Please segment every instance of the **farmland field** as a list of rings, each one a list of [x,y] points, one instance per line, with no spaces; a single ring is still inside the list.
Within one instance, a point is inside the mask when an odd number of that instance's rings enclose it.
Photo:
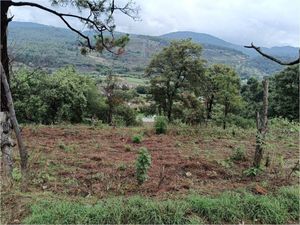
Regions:
[[[56,205],[62,202],[69,202],[92,205],[96,204],[98,201],[120,196],[124,198],[145,198],[151,201],[157,201],[185,199],[192,195],[216,197],[228,193],[247,193],[254,196],[258,199],[276,195],[277,191],[287,187],[298,191],[297,175],[290,173],[298,158],[298,131],[273,127],[270,132],[266,154],[270,160],[270,166],[266,167],[255,176],[251,176],[249,169],[252,165],[255,148],[255,130],[250,129],[246,130],[234,127],[224,130],[218,127],[204,125],[195,127],[190,127],[182,125],[170,125],[166,135],[156,135],[151,124],[147,124],[142,127],[115,128],[104,125],[98,127],[85,125],[66,125],[53,126],[29,125],[24,127],[22,132],[29,151],[30,180],[27,192],[20,192],[20,173],[18,169],[14,170],[13,175],[14,180],[9,191],[1,192],[2,202],[2,222],[21,223],[26,217],[30,223],[38,223],[38,220],[30,219],[30,215],[34,212],[34,207],[44,201]],[[150,152],[152,159],[148,180],[142,185],[137,185],[135,171],[135,162],[138,151],[141,147],[146,147]],[[201,217],[202,213],[196,214],[204,222],[240,222],[245,218],[246,222],[255,222],[255,218],[243,216],[227,220],[221,216],[219,221],[209,217]],[[133,143],[132,137],[138,134],[142,136],[141,143]],[[297,217],[288,217],[278,222],[292,222],[297,221]],[[50,220],[49,223],[62,223],[63,220]],[[258,220],[258,222],[277,222],[272,220]],[[18,164],[17,152],[14,152],[16,161],[16,168]],[[191,212],[187,211],[181,218],[188,216]],[[237,158],[237,152],[241,152],[242,157]],[[124,223],[123,219],[115,223]],[[82,223],[90,223],[84,219]],[[179,219],[179,224],[185,221]]]

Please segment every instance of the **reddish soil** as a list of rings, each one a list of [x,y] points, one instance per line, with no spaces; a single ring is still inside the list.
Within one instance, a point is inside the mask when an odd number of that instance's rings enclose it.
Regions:
[[[255,138],[254,134],[244,139],[234,139],[197,134],[179,135],[171,131],[166,135],[155,135],[150,128],[107,128],[99,129],[83,126],[50,127],[42,126],[40,127],[24,128],[22,133],[28,147],[30,158],[31,183],[29,189],[33,191],[50,191],[54,193],[63,193],[69,195],[84,196],[91,195],[101,197],[109,195],[130,195],[139,194],[158,197],[176,193],[183,194],[193,190],[203,193],[212,193],[239,188],[247,188],[251,191],[258,184],[262,182],[268,182],[267,190],[295,181],[290,181],[274,179],[277,174],[270,168],[267,174],[260,175],[254,179],[243,176],[243,171],[250,167],[255,147]],[[149,170],[149,179],[141,186],[137,185],[135,174],[135,162],[139,147],[146,147],[150,152],[152,159],[152,164]],[[226,167],[226,161],[232,153],[232,149],[242,143],[245,145],[247,158],[244,162],[231,162],[231,167]],[[131,139],[133,134],[144,133],[143,141],[139,144],[132,143]],[[280,152],[293,161],[297,159],[297,150]]]

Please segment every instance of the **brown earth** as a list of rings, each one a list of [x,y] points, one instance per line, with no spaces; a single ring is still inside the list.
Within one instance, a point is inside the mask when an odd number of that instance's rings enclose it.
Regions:
[[[255,148],[255,132],[236,132],[235,136],[220,130],[215,131],[210,128],[200,128],[192,130],[175,128],[170,129],[167,135],[156,135],[151,127],[135,128],[113,128],[109,127],[97,128],[79,125],[68,125],[64,126],[30,126],[23,129],[22,133],[30,155],[29,162],[30,170],[29,193],[49,193],[60,196],[81,197],[93,196],[97,198],[119,195],[126,196],[139,194],[161,198],[169,197],[175,194],[181,195],[194,191],[205,194],[217,194],[224,191],[245,188],[259,194],[264,194],[280,186],[297,183],[296,177],[287,180],[286,176],[298,158],[297,135],[288,141],[293,143],[287,147],[287,141],[283,139],[276,139],[271,154],[272,163],[270,167],[254,178],[245,176],[243,172],[251,166]],[[137,185],[135,173],[135,161],[140,147],[147,147],[153,160],[148,174],[150,178],[142,185]],[[233,149],[241,145],[246,149],[246,159],[242,161],[229,160]],[[13,192],[19,188],[16,181],[9,191],[2,190],[4,204],[8,201],[12,202]],[[143,141],[139,144],[132,143],[131,138],[136,134],[143,134]],[[279,155],[286,163],[278,173],[278,159]],[[16,167],[18,165],[18,156],[15,150]],[[9,203],[6,207],[11,207]]]

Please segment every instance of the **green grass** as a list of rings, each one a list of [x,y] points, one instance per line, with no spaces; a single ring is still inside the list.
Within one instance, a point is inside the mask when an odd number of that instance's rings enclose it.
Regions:
[[[299,222],[299,192],[297,187],[290,187],[286,188],[282,188],[274,194],[263,196],[256,195],[246,192],[227,192],[215,197],[206,196],[202,196],[198,194],[193,194],[181,199],[169,200],[158,200],[137,196],[126,198],[119,197],[100,200],[97,204],[91,205],[77,202],[50,200],[44,200],[32,205],[31,210],[31,214],[22,222],[30,224],[188,224],[211,223],[238,223],[242,221],[253,223],[260,223],[277,224],[291,222]]]

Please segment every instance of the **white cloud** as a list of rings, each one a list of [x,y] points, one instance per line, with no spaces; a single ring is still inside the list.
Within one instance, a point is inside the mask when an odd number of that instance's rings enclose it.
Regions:
[[[193,0],[135,0],[137,4],[141,7],[140,16],[142,21],[135,21],[123,15],[116,14],[116,18],[117,30],[130,33],[158,35],[174,31],[186,30],[211,34],[231,42],[239,44],[248,44],[252,41],[258,45],[265,46],[279,46],[286,45],[299,46],[300,34],[300,13],[300,0]],[[63,23],[53,15],[31,7],[14,7],[11,11],[15,16],[15,20],[35,22],[56,26],[60,26],[65,27]],[[74,12],[75,9],[60,7],[58,11]],[[36,0],[34,1],[50,7],[49,1],[43,0]],[[73,20],[73,24],[80,25]]]

